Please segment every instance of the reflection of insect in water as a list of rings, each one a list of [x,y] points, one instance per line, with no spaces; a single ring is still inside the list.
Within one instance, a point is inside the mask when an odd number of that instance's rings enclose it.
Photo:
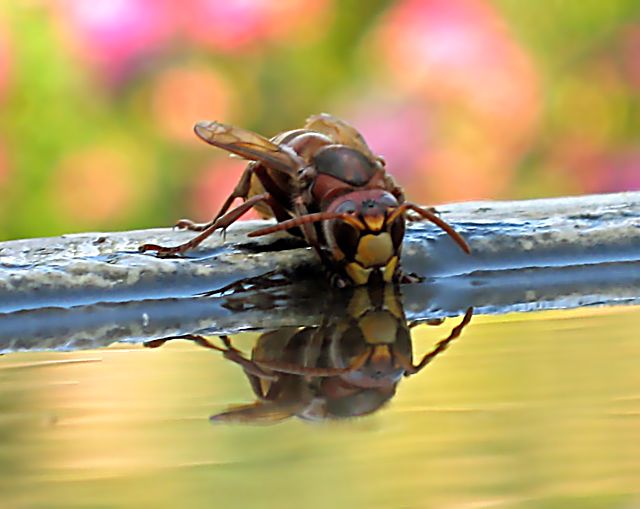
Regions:
[[[418,373],[459,336],[472,317],[472,308],[468,309],[461,322],[427,354],[414,364],[410,327],[406,320],[400,298],[391,286],[356,288],[343,315],[332,312],[327,314],[323,323],[315,327],[288,327],[264,333],[259,337],[249,360],[234,346],[228,336],[221,336],[223,346],[218,346],[199,335],[186,335],[177,337],[192,340],[201,346],[223,352],[225,358],[241,366],[257,398],[254,403],[235,406],[210,418],[214,421],[258,423],[279,421],[293,416],[313,420],[348,418],[373,413],[395,395],[397,385],[401,379]],[[145,346],[158,347],[174,337],[147,342]],[[439,326],[442,320],[431,323]]]
[[[178,221],[177,226],[202,233],[189,241],[174,248],[145,243],[140,251],[155,251],[161,256],[175,255],[196,247],[216,230],[224,230],[253,207],[263,216],[276,218],[278,224],[251,232],[252,237],[283,231],[302,237],[317,253],[337,286],[366,284],[374,273],[384,281],[412,282],[417,278],[401,272],[399,261],[405,229],[405,217],[410,211],[442,228],[465,252],[470,253],[467,243],[452,227],[437,216],[434,210],[406,202],[403,191],[386,171],[383,158],[373,154],[360,133],[350,125],[329,115],[323,114],[310,117],[303,128],[281,133],[270,140],[247,130],[214,122],[200,122],[195,127],[195,133],[206,142],[251,161],[248,165],[236,187],[213,220],[205,224],[196,224],[188,220]],[[236,197],[245,202],[229,211]]]

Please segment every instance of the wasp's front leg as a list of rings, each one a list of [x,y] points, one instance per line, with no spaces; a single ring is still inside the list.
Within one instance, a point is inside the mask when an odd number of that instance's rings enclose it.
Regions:
[[[466,311],[461,322],[451,330],[449,336],[439,341],[433,350],[426,354],[417,365],[413,365],[409,362],[404,364],[405,372],[405,376],[409,376],[419,372],[431,362],[434,358],[447,349],[451,342],[459,337],[464,329],[469,323],[473,315],[474,309],[473,307],[469,307]]]
[[[327,255],[320,244],[314,224],[310,223],[307,223],[300,226],[305,240],[317,253],[323,263],[327,264]],[[304,216],[309,214],[309,212],[302,195],[298,195],[293,201],[294,211],[298,217]]]
[[[424,218],[415,212],[409,211],[405,213],[405,217],[408,222],[419,222],[424,220]],[[429,207],[424,209],[431,213],[440,216],[440,212],[435,208],[433,207]]]
[[[197,232],[203,231],[215,223],[215,219],[207,223],[196,223],[191,220],[187,219],[182,219],[177,221],[173,228],[182,229]]]
[[[419,283],[425,280],[425,278],[415,273],[409,273],[405,272],[401,269],[398,269],[396,279],[399,283],[404,284],[408,284]]]
[[[145,244],[139,247],[139,252],[153,251],[157,252],[158,256],[164,257],[181,254],[196,247],[211,235],[214,231],[219,229],[224,230],[257,204],[263,202],[268,202],[271,196],[267,193],[254,196],[247,200],[242,204],[228,212],[223,216],[219,218],[212,224],[202,231],[202,233],[186,243],[171,247],[162,246],[155,244]]]

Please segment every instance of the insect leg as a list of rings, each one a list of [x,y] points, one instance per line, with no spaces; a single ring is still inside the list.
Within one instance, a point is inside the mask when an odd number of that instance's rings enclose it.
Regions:
[[[267,192],[252,197],[217,220],[193,239],[183,244],[172,247],[166,247],[155,244],[145,244],[139,247],[139,252],[155,251],[161,256],[175,255],[183,253],[198,246],[216,230],[220,229],[224,230],[258,203],[269,200],[270,196]]]
[[[239,181],[232,192],[228,197],[214,218],[209,223],[196,223],[187,219],[180,219],[175,225],[176,228],[189,230],[199,232],[205,230],[214,224],[221,217],[225,214],[235,199],[239,198],[246,199],[249,193],[251,185],[251,178],[254,172],[254,164],[249,164],[245,169]]]
[[[279,373],[315,377],[331,377],[346,374],[362,368],[370,356],[370,351],[365,351],[354,358],[348,366],[341,368],[323,368],[308,366],[302,366],[298,364],[288,363],[277,361],[261,361],[260,364]]]
[[[241,352],[232,346],[228,336],[220,336],[220,338],[223,342],[226,348],[225,349],[219,348],[214,348],[223,352],[224,352],[224,357],[241,366],[251,383],[251,377],[255,377],[262,379],[274,381],[278,379],[277,375],[268,373],[261,368],[257,363],[244,357]]]
[[[190,340],[201,346],[223,352],[227,351],[209,342],[204,336],[193,334],[185,334],[181,335],[171,336],[163,338],[147,341],[143,343],[143,346],[147,348],[157,348],[162,346],[169,341],[177,339],[181,339]]]
[[[199,232],[204,230],[213,224],[216,220],[213,220],[207,223],[196,223],[191,220],[187,219],[181,219],[174,224],[174,228],[181,229],[185,229],[191,231]]]
[[[314,225],[308,223],[302,225],[301,228],[305,241],[315,250],[322,261],[326,261],[327,255],[322,249],[319,242],[316,229]],[[301,195],[294,199],[294,211],[298,217],[304,216],[310,214]]]
[[[264,370],[255,362],[247,359],[232,345],[229,337],[225,335],[219,337],[227,349],[224,356],[227,359],[240,365],[244,372],[255,395],[262,400],[268,399],[261,380],[267,380],[274,384],[279,380],[278,374],[273,373],[269,373]]]
[[[448,337],[438,342],[435,348],[430,352],[426,354],[418,364],[414,366],[409,363],[409,365],[405,367],[405,377],[419,372],[439,354],[443,352],[449,345],[452,341],[460,336],[463,330],[469,323],[473,315],[473,307],[469,307],[466,312],[461,322],[455,327],[452,330]]]

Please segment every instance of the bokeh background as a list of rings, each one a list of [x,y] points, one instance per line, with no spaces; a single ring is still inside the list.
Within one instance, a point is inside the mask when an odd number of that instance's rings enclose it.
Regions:
[[[182,216],[209,220],[238,178],[244,164],[197,140],[191,130],[196,120],[214,119],[246,127],[269,136],[301,125],[309,114],[325,111],[343,117],[362,130],[373,149],[387,157],[389,169],[406,188],[411,199],[427,204],[474,199],[511,199],[639,189],[640,3],[636,0],[342,0],[14,0],[0,3],[0,240],[77,231],[167,226]]]

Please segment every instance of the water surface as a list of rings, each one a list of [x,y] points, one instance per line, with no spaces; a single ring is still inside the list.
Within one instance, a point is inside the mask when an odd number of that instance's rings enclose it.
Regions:
[[[399,381],[395,395],[378,412],[362,417],[314,422],[294,417],[266,425],[210,422],[209,416],[241,403],[251,403],[256,399],[240,366],[189,341],[172,341],[156,349],[120,344],[101,350],[14,353],[0,357],[0,438],[1,506],[9,508],[130,507],[315,507],[562,508],[640,508],[640,375],[639,306],[621,306],[492,316],[474,316],[462,335],[421,372]],[[451,318],[439,327],[421,325],[412,330],[414,361],[434,347],[461,318]],[[258,335],[250,333],[232,337],[235,346],[249,355]]]

